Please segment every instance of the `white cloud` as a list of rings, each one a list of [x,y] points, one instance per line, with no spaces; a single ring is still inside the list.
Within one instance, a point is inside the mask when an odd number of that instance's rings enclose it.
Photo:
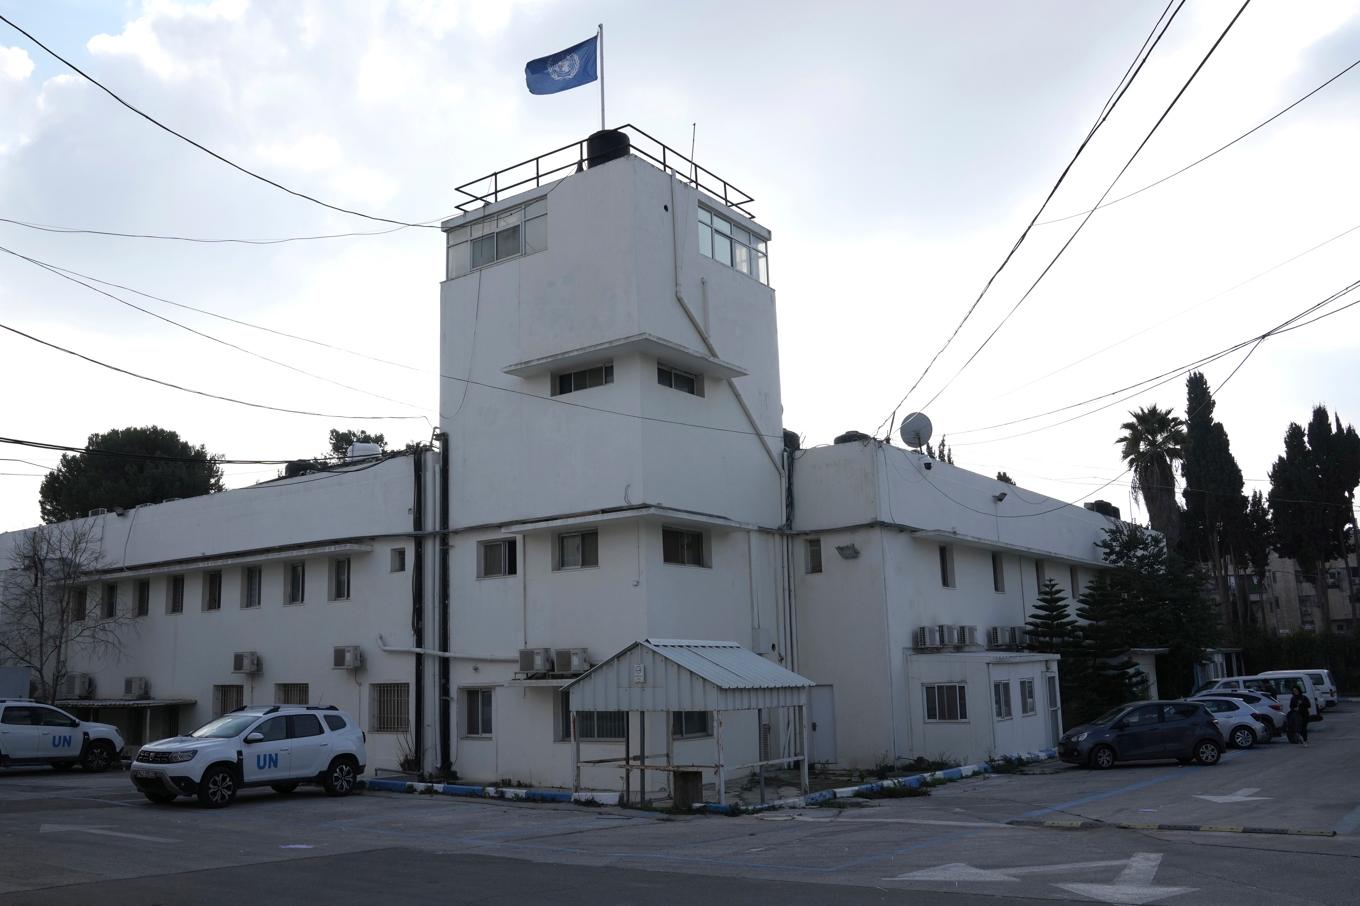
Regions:
[[[0,46],[0,76],[15,81],[24,81],[33,73],[34,63],[24,48]]]

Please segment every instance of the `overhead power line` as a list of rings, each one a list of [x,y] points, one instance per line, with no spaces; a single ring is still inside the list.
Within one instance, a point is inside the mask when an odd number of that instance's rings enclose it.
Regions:
[[[1252,0],[1246,0],[1222,31],[1137,147],[1097,201],[1096,206],[1086,213],[1079,224],[1023,294],[1001,320],[956,371],[922,408],[927,408],[936,401],[971,364],[1025,302],[1062,256],[1112,191],[1119,180],[1130,167],[1164,122],[1246,9]]]
[[[207,244],[228,244],[271,245],[295,242],[382,235],[398,232],[410,228],[405,224],[378,230],[360,231],[263,239],[194,237],[181,235],[138,233],[60,226],[41,224],[10,218],[0,217],[1,222],[45,232],[63,234],[79,234],[123,238],[171,241]],[[415,225],[422,226],[437,224],[445,218],[437,218]]]
[[[103,449],[0,436],[0,444],[12,445],[57,452],[96,455],[131,459],[191,463],[201,463],[208,461],[218,464],[243,465],[286,465],[292,462],[302,460],[318,461],[343,460],[343,456],[313,456],[295,457],[291,459],[245,459],[210,457],[206,460],[202,458],[141,453]],[[28,463],[43,468],[52,468],[33,463]],[[25,462],[24,460],[11,460]]]
[[[119,367],[25,332],[0,322],[0,328],[38,344],[66,354],[111,371],[161,386],[191,394],[247,407],[295,415],[357,421],[372,420],[428,420],[424,415],[361,415],[329,413],[275,406],[268,404],[243,400],[192,388],[172,382],[152,377]]]
[[[1138,189],[1104,203],[1090,210],[1077,212],[1042,222],[1036,225],[1044,226],[1076,218],[1095,210],[1109,207],[1147,191],[1172,179],[1201,164],[1248,137],[1309,99],[1360,65],[1359,58],[1325,81],[1260,123],[1223,145],[1175,171]]]
[[[972,316],[997,278],[1013,258],[1085,149],[1131,86],[1153,51],[1184,5],[1184,0],[1172,10],[1175,0],[1171,0],[1160,16],[1099,114],[1096,120],[1073,154],[1040,206],[969,307],[946,341],[935,353],[885,421],[874,432],[880,435],[886,425],[889,432],[901,407],[929,373],[942,354],[946,351]]]
[[[231,160],[167,125],[134,105],[55,51],[29,32],[1,13],[0,20],[24,36],[48,54],[76,73],[124,107],[153,125],[240,172],[286,193],[334,211],[374,221],[406,227],[437,228],[427,224],[413,223],[369,214],[329,203],[310,195],[290,188],[276,181],[251,170]]]

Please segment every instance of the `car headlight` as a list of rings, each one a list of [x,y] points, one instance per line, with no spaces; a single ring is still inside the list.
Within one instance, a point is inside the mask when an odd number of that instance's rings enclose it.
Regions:
[[[191,750],[168,753],[168,761],[171,763],[181,763],[190,761],[196,757],[196,751]]]
[[[1089,735],[1089,731],[1086,731],[1079,734],[1072,738],[1074,742],[1080,742],[1085,740]]]

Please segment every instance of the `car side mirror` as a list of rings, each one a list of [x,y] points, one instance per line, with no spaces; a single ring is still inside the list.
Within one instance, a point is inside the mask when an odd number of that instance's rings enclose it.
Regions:
[[[245,737],[244,742],[248,744],[258,743],[263,741],[265,737],[262,732],[252,732]]]

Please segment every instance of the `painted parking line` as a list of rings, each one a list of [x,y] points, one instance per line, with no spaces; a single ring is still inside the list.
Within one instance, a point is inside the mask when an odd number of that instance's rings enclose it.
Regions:
[[[1333,830],[1246,826],[1238,825],[1204,825],[1173,823],[1111,822],[1093,820],[1054,820],[1014,819],[1006,823],[1012,826],[1070,830],[1119,829],[1146,831],[1176,831],[1218,833],[1232,833],[1327,837],[1336,836],[1337,831]]]

